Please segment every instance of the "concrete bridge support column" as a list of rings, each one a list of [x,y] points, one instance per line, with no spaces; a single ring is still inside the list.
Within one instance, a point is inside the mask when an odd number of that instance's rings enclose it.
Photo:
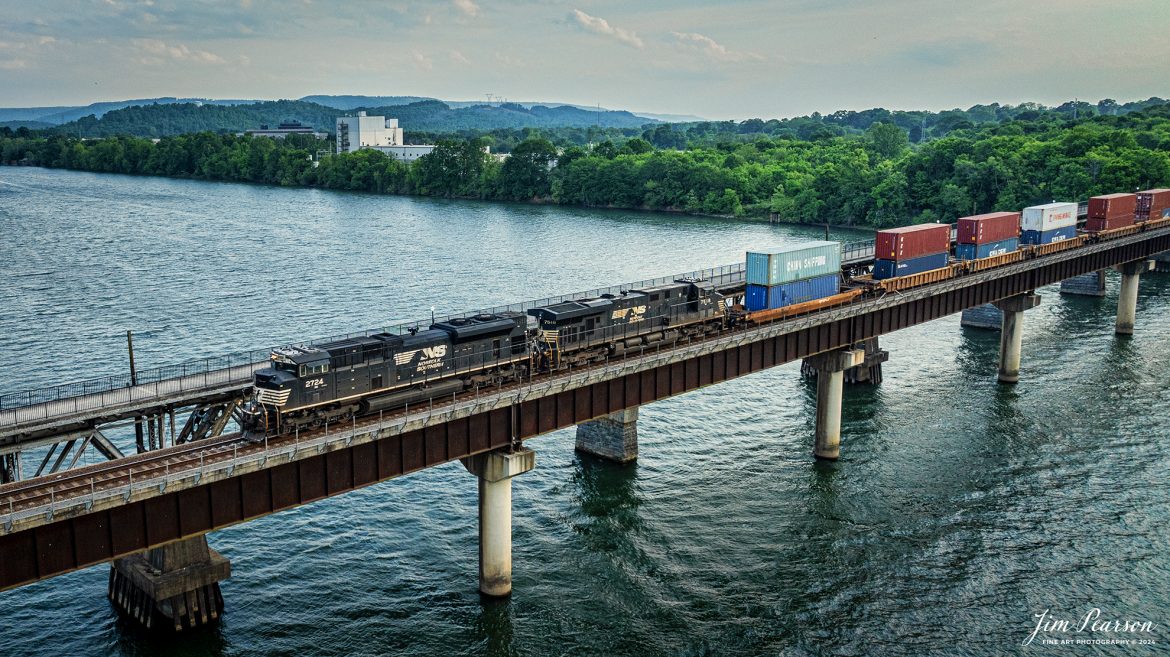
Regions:
[[[1121,279],[1116,326],[1116,333],[1120,335],[1132,335],[1136,319],[1136,311],[1140,274],[1151,269],[1153,265],[1152,261],[1141,260],[1120,265],[1117,269],[1121,275]]]
[[[116,608],[148,629],[172,629],[176,632],[215,623],[223,612],[224,604],[219,582],[231,576],[230,562],[208,546],[205,536],[197,536],[114,561],[110,571],[108,596]]]
[[[1060,294],[1101,297],[1105,296],[1105,272],[1103,270],[1067,279],[1061,282],[1060,287]]]
[[[624,463],[636,460],[638,454],[637,433],[638,407],[631,407],[594,420],[578,424],[576,435],[576,450],[615,462]]]
[[[1039,305],[1041,297],[1033,293],[1029,293],[1000,300],[993,304],[1002,312],[1001,345],[998,381],[1013,384],[1018,382],[1021,360],[1023,324],[1023,312]]]
[[[819,459],[832,460],[839,458],[842,397],[844,376],[844,371],[862,364],[865,360],[865,351],[861,349],[845,349],[818,354],[806,360],[816,370],[817,386],[817,399],[814,450],[814,456]]]
[[[882,363],[887,362],[889,358],[889,352],[880,348],[878,337],[873,337],[854,345],[854,349],[861,349],[865,354],[862,363],[844,371],[844,384],[867,384],[876,385],[882,383]]]
[[[501,597],[510,595],[512,590],[511,535],[511,478],[534,469],[535,463],[535,453],[526,447],[514,451],[500,450],[476,455],[462,460],[466,469],[479,478],[479,589],[481,593],[490,596]]]
[[[864,351],[865,355],[862,363],[854,367],[849,368],[844,371],[843,380],[845,384],[865,384],[876,385],[882,383],[882,364],[889,360],[889,352],[880,348],[878,337],[873,337],[857,343],[852,348]],[[801,370],[802,376],[811,377],[817,377],[818,369],[810,358],[802,359]]]

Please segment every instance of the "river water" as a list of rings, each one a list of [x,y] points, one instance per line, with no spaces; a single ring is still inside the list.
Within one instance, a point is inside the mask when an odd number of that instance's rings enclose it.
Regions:
[[[794,363],[647,406],[640,411],[640,460],[622,467],[575,454],[571,429],[533,439],[538,468],[514,481],[514,596],[507,602],[483,602],[476,591],[476,482],[454,463],[213,533],[209,543],[233,562],[222,624],[178,638],[146,635],[119,618],[105,598],[108,568],[100,566],[0,594],[0,655],[848,655],[1153,654],[1170,643],[1170,338],[1170,275],[1150,274],[1142,278],[1136,335],[1115,338],[1116,275],[1104,299],[1061,297],[1052,286],[1026,318],[1022,383],[1010,388],[995,383],[998,332],[960,328],[957,315],[881,338],[891,355],[881,386],[846,388],[841,461],[822,465],[810,457],[814,394]],[[439,314],[736,262],[747,248],[824,236],[817,229],[661,215],[406,198],[2,167],[0,184],[0,393],[125,372],[124,332],[133,329],[139,368],[338,333]],[[1158,645],[1024,645],[1043,611],[1074,623],[1056,639],[1143,638]],[[1094,607],[1107,619],[1152,622],[1151,633],[1127,635],[1072,631]],[[837,231],[833,239],[864,239],[865,234]]]

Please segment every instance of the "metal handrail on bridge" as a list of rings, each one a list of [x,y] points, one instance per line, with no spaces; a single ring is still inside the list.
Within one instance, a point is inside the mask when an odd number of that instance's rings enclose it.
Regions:
[[[130,374],[113,375],[50,387],[27,390],[0,395],[0,411],[14,410],[42,404],[120,391],[128,391],[126,398],[117,401],[134,401],[158,398],[163,394],[206,388],[209,383],[228,383],[228,381],[210,381],[218,374],[239,370],[248,378],[254,370],[267,365],[272,347],[189,361],[185,363],[137,371],[137,385],[132,384]],[[717,282],[735,282],[734,278],[745,270],[743,262],[730,265],[689,271],[678,274],[500,306],[404,322],[373,329],[312,340],[302,344],[314,345],[382,333],[405,335],[414,329],[429,328],[432,322],[471,317],[481,314],[492,314],[506,311],[525,312],[531,308],[605,294],[619,294],[625,290],[649,287],[669,283],[679,278],[700,278]],[[75,403],[73,410],[77,411],[106,406],[108,400],[98,397],[94,404],[83,407]],[[16,422],[6,422],[0,416],[0,426]]]
[[[270,446],[267,436],[262,443],[233,442],[229,453],[227,445],[214,445],[199,449],[197,464],[172,471],[165,461],[139,464],[151,474],[135,479],[133,462],[126,466],[125,483],[109,486],[110,480],[98,480],[99,473],[64,475],[65,479],[76,479],[82,482],[80,494],[59,498],[51,487],[42,503],[17,509],[14,495],[9,496],[6,504],[0,503],[0,534],[13,532],[14,523],[40,516],[51,522],[57,514],[69,511],[89,512],[98,503],[119,499],[130,501],[134,493],[155,490],[162,494],[170,485],[189,480],[196,483],[232,476],[237,466],[263,466],[275,458],[278,464],[297,460],[303,452],[321,454],[336,446],[350,446],[357,437],[376,431],[404,432],[410,424],[432,424],[469,412],[473,414],[492,409],[502,398],[522,402],[535,392],[574,387],[574,382],[587,381],[601,370],[603,378],[649,363],[662,362],[663,356],[675,350],[659,342],[619,356],[606,356],[602,362],[573,367],[537,381],[521,381],[511,388],[486,389],[486,393],[458,394],[392,409],[391,418],[380,411],[376,420],[371,417],[333,424],[326,423],[320,434],[302,439],[299,431],[281,437],[283,445]],[[759,333],[781,324],[797,325],[811,320],[807,315],[773,320],[756,326],[731,329],[690,343],[692,347],[708,343],[721,343]],[[852,301],[832,310],[839,311],[856,306],[860,301]],[[669,282],[669,276],[654,280]]]
[[[0,411],[15,410],[53,402],[74,400],[71,410],[75,412],[108,406],[112,402],[131,402],[155,399],[189,390],[202,390],[212,383],[230,384],[234,371],[241,374],[240,380],[247,380],[255,370],[267,365],[272,347],[220,355],[173,365],[137,370],[137,383],[132,382],[129,374],[113,375],[48,387],[0,394]],[[503,312],[525,312],[530,309],[578,299],[609,294],[617,295],[626,290],[650,287],[669,283],[681,278],[692,278],[708,280],[718,285],[739,282],[745,269],[743,262],[633,282],[436,317],[431,319],[409,321],[373,329],[312,340],[304,344],[314,345],[382,333],[404,335],[413,330],[428,328],[433,321],[442,321]],[[875,240],[866,240],[842,244],[842,262],[848,264],[867,261],[873,257]],[[10,422],[0,416],[0,426],[20,424],[13,415]],[[81,399],[95,395],[90,403],[82,404]],[[44,418],[48,418],[49,412],[46,407]],[[110,398],[115,391],[117,399]]]
[[[298,429],[291,443],[284,437],[284,444],[269,447],[268,439],[254,445],[239,443],[233,445],[229,457],[227,446],[200,448],[198,465],[172,471],[168,464],[141,464],[154,475],[134,480],[132,463],[127,465],[126,483],[99,488],[110,481],[97,481],[96,473],[89,475],[88,492],[58,500],[52,488],[42,499],[47,498],[43,503],[16,509],[14,496],[9,496],[6,504],[0,503],[0,525],[5,533],[11,532],[14,523],[41,515],[51,521],[58,512],[82,509],[89,511],[98,502],[120,497],[129,502],[134,493],[153,489],[163,492],[171,485],[186,480],[201,481],[216,474],[232,476],[236,467],[255,464],[266,465],[270,459],[283,457],[295,461],[304,450],[313,450],[318,454],[328,451],[331,446],[350,446],[357,437],[376,431],[404,432],[410,424],[432,424],[468,411],[475,413],[491,409],[499,399],[516,399],[516,404],[530,397],[531,393],[557,388],[572,388],[576,376],[587,380],[600,369],[604,378],[657,362],[661,362],[662,354],[675,351],[660,343],[618,356],[606,356],[603,362],[574,368],[534,383],[521,381],[513,388],[498,389],[482,396],[477,388],[473,397],[462,398],[454,393],[450,398],[432,399],[413,408],[406,404],[399,416],[396,408],[389,419],[380,411],[376,420],[371,417],[362,421],[342,422],[340,431],[327,423],[322,433],[302,440]],[[829,309],[770,320],[755,326],[729,329],[697,340],[682,349],[701,348],[707,344],[721,345],[773,331],[782,325],[793,329],[850,315],[859,306],[879,307],[884,304],[900,302],[907,295],[899,293],[876,299],[854,299]],[[961,279],[942,281],[928,287],[964,285],[974,279],[994,275],[993,271],[984,271]],[[1021,270],[1029,263],[1006,265],[1004,270]],[[1067,251],[1046,258],[1068,257],[1075,254]],[[84,480],[86,474],[78,473],[78,478]],[[925,286],[916,292],[929,292]],[[239,450],[242,444],[245,450],[242,455]],[[163,474],[156,474],[162,466]]]

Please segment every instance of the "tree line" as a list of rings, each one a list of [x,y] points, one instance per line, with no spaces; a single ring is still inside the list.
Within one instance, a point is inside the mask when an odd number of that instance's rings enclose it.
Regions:
[[[440,138],[433,152],[409,164],[372,150],[313,158],[318,150],[331,148],[332,143],[298,135],[282,140],[204,132],[151,140],[132,137],[86,139],[0,128],[0,161],[71,169],[387,193],[518,201],[537,201],[579,206],[645,209],[733,216],[775,216],[787,221],[884,227],[917,222],[948,221],[972,213],[1014,209],[1051,200],[1078,200],[1101,193],[1170,185],[1170,106],[1159,104],[1134,111],[1110,114],[1078,110],[1076,119],[1052,112],[956,127],[942,137],[914,143],[908,130],[893,121],[871,121],[863,132],[767,135],[754,133],[751,139],[718,138],[668,126],[649,126],[638,136],[619,137],[611,132],[599,142],[579,146],[532,130],[508,147],[510,155],[501,162],[484,148],[498,142],[488,134]]]

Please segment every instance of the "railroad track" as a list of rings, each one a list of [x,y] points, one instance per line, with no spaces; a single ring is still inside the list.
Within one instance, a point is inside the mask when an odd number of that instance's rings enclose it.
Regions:
[[[201,472],[204,467],[221,465],[268,452],[287,452],[288,448],[334,434],[341,430],[360,429],[385,422],[403,419],[419,408],[421,404],[356,418],[352,421],[279,436],[269,436],[265,441],[252,442],[239,432],[56,473],[0,485],[0,518],[10,518],[24,511],[69,504],[154,481],[184,472]],[[428,413],[439,411],[482,394],[502,394],[521,390],[525,386],[551,378],[573,375],[614,364],[609,360],[538,375],[526,381],[468,391],[424,405]],[[690,345],[748,330],[748,326],[738,326],[678,343],[674,346]],[[638,357],[652,352],[648,350],[626,354],[622,360]]]
[[[67,503],[125,488],[130,491],[136,482],[152,482],[176,473],[201,472],[204,466],[221,464],[271,451],[286,452],[300,442],[316,440],[329,434],[330,426],[288,435],[270,437],[263,442],[253,443],[236,433],[67,471],[7,484],[0,486],[0,518],[7,517],[9,521],[20,512],[47,507],[51,510],[56,502]],[[609,366],[611,361],[604,361],[535,376],[526,382],[517,382],[488,389],[489,395],[515,391],[535,382]],[[390,420],[404,419],[410,415],[410,407],[388,413],[382,412],[354,419],[353,423],[342,423],[341,428],[363,428]],[[736,332],[754,330],[760,326],[739,325],[677,343],[670,348],[725,338]],[[428,413],[441,410],[480,395],[478,391],[470,390],[427,405]],[[1147,223],[1144,229],[1160,229],[1170,227],[1170,219]],[[646,354],[646,350],[621,356],[621,361],[638,358]],[[868,304],[880,298],[857,301]],[[781,321],[791,321],[797,317],[784,317]],[[950,279],[933,284],[950,283]],[[1076,251],[1070,247],[1062,252]],[[1040,257],[1051,255],[1045,251]]]

